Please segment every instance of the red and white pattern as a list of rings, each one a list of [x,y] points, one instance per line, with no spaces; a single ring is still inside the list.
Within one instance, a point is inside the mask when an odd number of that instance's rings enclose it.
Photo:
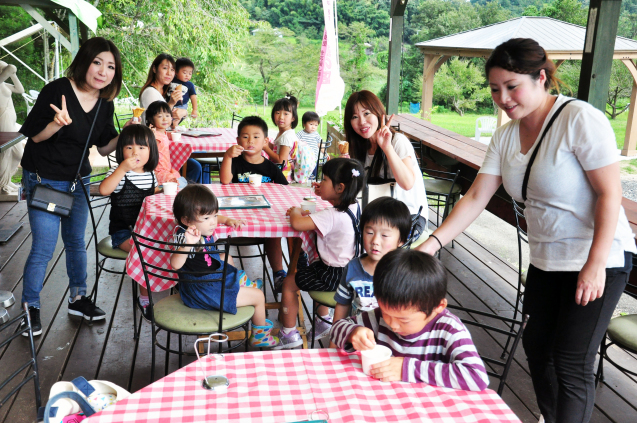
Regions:
[[[195,130],[200,131],[207,131],[220,133],[222,135],[216,136],[188,137],[182,134],[181,141],[171,141],[169,145],[171,161],[171,165],[173,169],[180,169],[190,156],[192,152],[224,153],[232,146],[236,144],[237,133],[236,129],[228,128],[204,128]]]
[[[225,185],[217,184],[207,185],[216,196],[263,195],[271,203],[271,208],[261,209],[231,209],[221,210],[219,214],[236,219],[243,219],[248,222],[239,229],[233,229],[224,225],[219,225],[215,233],[215,238],[237,237],[262,238],[300,237],[302,241],[302,248],[312,260],[315,256],[314,232],[302,232],[294,230],[290,225],[286,212],[291,207],[299,207],[303,197],[310,195],[310,188],[288,186],[268,183],[256,188],[248,184],[238,183]],[[159,194],[146,197],[135,225],[135,232],[149,238],[171,242],[175,225],[172,209],[175,196]],[[126,263],[128,274],[137,282],[144,285],[144,277],[137,249],[133,247]],[[170,270],[169,255],[147,249],[143,250],[148,263]],[[152,292],[159,292],[170,288],[176,284],[172,281],[158,278],[150,278]],[[329,203],[317,198],[317,211],[331,207]],[[166,276],[175,277],[174,273],[166,271]]]
[[[324,410],[329,416],[329,422],[431,422],[435,423],[490,422],[521,422],[493,390],[474,392],[435,387],[422,383],[407,383],[401,382],[383,383],[363,374],[358,356],[331,349],[314,350],[292,350],[227,354],[220,360],[203,358],[206,376],[224,375],[231,381],[227,390],[209,391],[201,387],[203,376],[199,365],[195,362],[144,388],[127,398],[89,418],[88,423],[135,422],[139,423],[174,422],[286,422],[306,420],[313,411]]]

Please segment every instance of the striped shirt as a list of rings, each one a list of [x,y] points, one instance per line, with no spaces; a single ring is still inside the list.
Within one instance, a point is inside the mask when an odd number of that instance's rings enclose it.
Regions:
[[[319,145],[321,141],[321,137],[318,132],[308,133],[304,130],[300,130],[296,135],[299,140],[306,143],[310,146],[316,157],[318,157]]]
[[[355,327],[363,326],[373,330],[378,345],[383,345],[391,349],[394,357],[404,357],[402,373],[402,382],[423,382],[431,385],[471,391],[480,391],[487,388],[489,381],[483,361],[479,356],[468,331],[460,319],[446,309],[429,322],[421,332],[404,337],[395,334],[383,319],[380,308],[349,318],[340,320],[334,324],[331,333],[331,339],[337,346],[350,352],[354,351],[352,345],[348,340]]]
[[[118,193],[122,190],[126,178],[130,181],[136,186],[141,189],[147,189],[151,188],[154,179],[155,188],[158,184],[154,172],[146,172],[138,173],[131,170],[131,171],[126,172],[125,177],[122,178],[113,192]],[[116,166],[108,170],[106,177],[110,176],[117,168]]]

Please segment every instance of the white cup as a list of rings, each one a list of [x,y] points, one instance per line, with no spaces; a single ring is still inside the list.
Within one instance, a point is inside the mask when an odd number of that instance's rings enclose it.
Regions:
[[[314,213],[316,210],[316,203],[317,202],[304,200],[300,204],[302,211],[305,212]]]
[[[172,141],[180,141],[181,139],[181,133],[173,132],[172,131],[171,136]]]
[[[163,184],[163,188],[164,194],[169,195],[176,195],[178,186],[178,183],[174,182],[164,182]]]
[[[262,175],[258,174],[250,174],[249,177],[249,184],[255,187],[257,187],[261,186],[262,180]]]
[[[392,357],[392,351],[388,347],[380,345],[376,345],[373,349],[369,350],[361,351],[361,358],[363,371],[366,375],[370,376],[370,369],[371,365],[385,361]]]

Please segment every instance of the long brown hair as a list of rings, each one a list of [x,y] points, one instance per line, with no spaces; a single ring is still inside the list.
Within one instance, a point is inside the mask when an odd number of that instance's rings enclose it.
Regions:
[[[383,123],[382,119],[386,112],[382,103],[378,97],[372,92],[365,90],[352,93],[347,102],[344,113],[344,126],[345,132],[349,146],[351,157],[359,161],[364,164],[366,160],[368,150],[371,148],[371,141],[360,136],[353,128],[351,122],[352,118],[355,113],[355,107],[358,103],[377,117],[379,123],[379,127],[374,129],[377,131]],[[369,176],[377,177],[385,158],[382,149],[377,148],[374,158],[374,168],[369,170]]]
[[[102,37],[93,37],[82,44],[77,54],[69,67],[66,71],[66,77],[74,81],[77,87],[81,90],[86,90],[86,75],[91,64],[100,53],[109,52],[113,54],[115,65],[115,74],[111,83],[100,91],[100,97],[105,98],[111,101],[118,96],[122,85],[122,68],[120,54],[118,49],[113,42]]]
[[[161,53],[155,58],[150,67],[146,82],[143,86],[140,91],[140,95],[139,99],[141,104],[141,96],[145,89],[149,87],[155,80],[157,70],[159,66],[164,60],[168,60],[173,66],[175,68],[176,64],[174,58],[170,55],[166,53]],[[163,86],[162,96],[166,97],[167,91],[169,87],[169,84]]]
[[[496,47],[488,59],[485,65],[485,71],[487,78],[491,69],[495,67],[499,67],[508,71],[520,74],[529,74],[533,80],[537,80],[540,76],[540,71],[544,69],[547,79],[544,86],[547,91],[552,87],[559,91],[559,87],[562,82],[555,76],[557,69],[553,61],[548,58],[546,52],[535,40],[528,38],[513,38],[503,43]]]

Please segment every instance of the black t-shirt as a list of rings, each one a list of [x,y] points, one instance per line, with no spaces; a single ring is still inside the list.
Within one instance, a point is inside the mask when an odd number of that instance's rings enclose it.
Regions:
[[[262,175],[262,183],[274,183],[284,185],[288,185],[288,182],[282,172],[277,166],[277,165],[266,159],[260,164],[253,164],[248,162],[240,155],[232,160],[232,165],[231,169],[233,176],[232,183],[249,183],[249,178],[247,177],[251,174],[258,174]]]
[[[38,172],[40,176],[48,179],[62,181],[72,181],[75,177],[93,120],[97,110],[98,101],[90,112],[86,113],[82,108],[73,90],[70,80],[66,78],[60,78],[46,85],[40,93],[34,106],[20,130],[28,139],[21,162],[21,166],[30,172]],[[106,145],[118,135],[113,123],[114,107],[113,102],[101,98],[101,105],[89,145],[101,147]],[[51,108],[50,103],[61,109],[61,97],[64,94],[69,115],[72,120],[71,124],[63,127],[49,139],[36,143],[30,138],[42,132],[54,118],[56,112]],[[88,159],[88,149],[80,172],[83,177],[90,174],[92,170]]]

